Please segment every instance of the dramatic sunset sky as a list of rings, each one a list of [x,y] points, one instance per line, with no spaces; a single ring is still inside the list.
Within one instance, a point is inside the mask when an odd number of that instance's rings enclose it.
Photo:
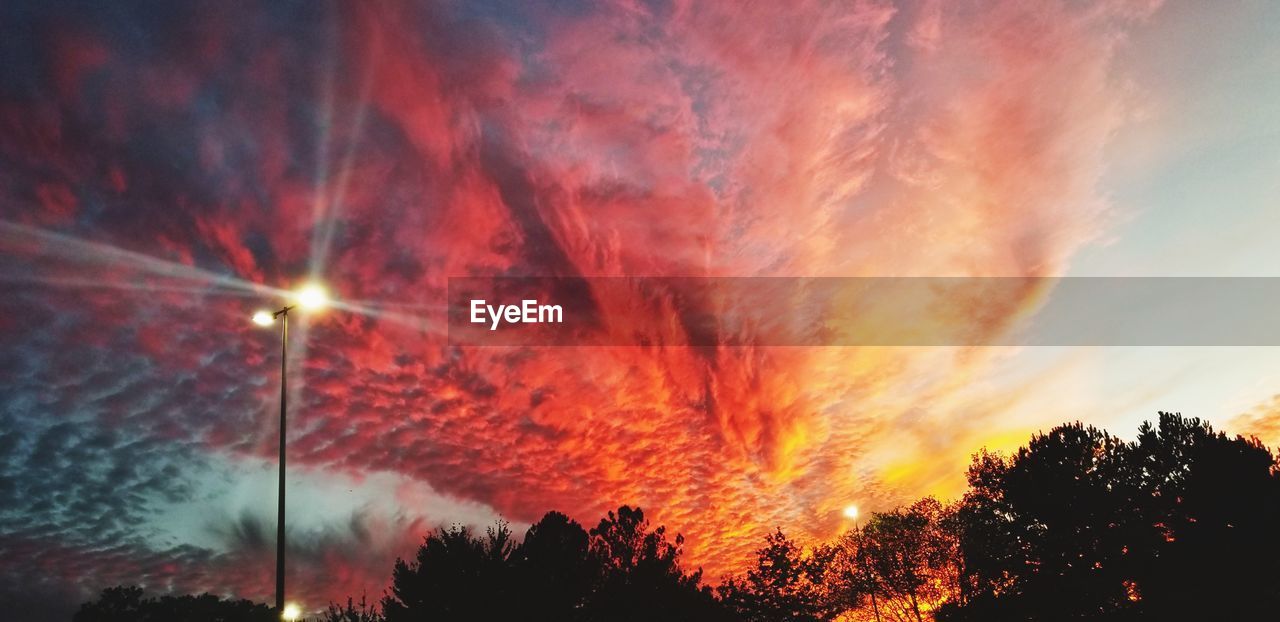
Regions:
[[[841,532],[845,504],[880,510],[925,494],[959,495],[969,456],[982,446],[1008,451],[1037,430],[1077,418],[1127,436],[1159,410],[1181,411],[1280,446],[1280,348],[635,348],[449,347],[444,330],[448,276],[1280,276],[1280,3],[1264,0],[1145,0],[748,2],[384,2],[136,3],[13,1],[0,11],[0,605],[34,619],[65,614],[104,586],[135,582],[153,592],[205,590],[270,602],[274,572],[278,333],[249,323],[253,310],[281,304],[280,291],[319,277],[343,305],[293,323],[289,519],[291,593],[310,606],[384,589],[395,557],[409,555],[427,529],[450,522],[484,525],[501,516],[519,531],[552,508],[588,524],[625,502],[687,537],[686,560],[715,580],[738,566],[774,525],[810,542]],[[973,311],[1011,317],[1035,310],[1036,292]]]

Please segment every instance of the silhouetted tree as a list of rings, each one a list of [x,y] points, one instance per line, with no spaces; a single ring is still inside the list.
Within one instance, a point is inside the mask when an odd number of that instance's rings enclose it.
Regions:
[[[589,533],[562,514],[551,512],[529,529],[522,544],[515,546],[505,522],[488,530],[485,537],[476,537],[468,527],[441,528],[426,537],[413,563],[396,560],[390,593],[382,601],[386,621],[499,619],[604,621],[609,620],[716,620],[722,612],[708,588],[699,586],[700,572],[686,574],[678,564],[683,537],[668,541],[664,526],[651,530],[641,510],[623,506],[616,514],[612,512]]]
[[[824,591],[824,581],[830,559],[831,548],[824,547],[807,553],[800,546],[790,539],[779,528],[765,538],[765,546],[758,550],[755,566],[747,572],[744,578],[729,578],[717,589],[726,607],[741,619],[751,622],[808,622],[832,619],[839,612],[832,609]]]
[[[126,622],[142,618],[145,602],[142,589],[135,586],[117,586],[102,590],[97,600],[83,603],[73,618],[74,622]]]
[[[824,596],[829,608],[835,611],[851,611],[863,609],[871,610],[870,599],[872,587],[876,582],[873,571],[862,555],[862,530],[845,532],[833,543],[819,546],[828,560],[826,571],[824,575]]]
[[[686,574],[678,564],[684,537],[677,534],[673,542],[668,540],[664,525],[651,530],[641,509],[621,506],[616,514],[611,511],[590,533],[590,552],[600,566],[600,579],[585,608],[586,618],[592,620],[713,620],[724,616],[709,587],[699,586],[701,570]]]
[[[548,512],[541,520],[530,527],[512,557],[516,584],[520,595],[522,620],[577,620],[583,617],[583,608],[594,588],[601,572],[591,555],[588,534],[577,522],[558,512]]]
[[[1124,581],[1131,571],[1131,560],[1127,556],[1137,487],[1125,454],[1126,444],[1104,432],[1077,423],[1058,427],[1045,434],[1035,436],[1008,461],[989,454],[976,458],[969,474],[970,491],[965,498],[966,529],[962,541],[965,567],[978,587],[967,608],[979,618],[999,614],[1006,619],[1038,619],[1047,614],[1056,619],[1094,618],[1126,612],[1134,606],[1126,594]]]
[[[960,600],[960,583],[963,577],[957,516],[959,505],[945,506],[932,497],[926,497],[909,506],[872,514],[864,527],[845,533],[830,546],[832,552],[825,576],[825,592],[833,612],[859,611],[862,618],[872,619],[875,612],[885,621],[919,622],[932,618],[932,612],[944,603]]]
[[[507,523],[500,522],[494,527],[488,528],[484,537],[475,537],[469,527],[456,525],[447,529],[441,528],[426,537],[412,564],[398,558],[393,571],[391,592],[383,599],[383,612],[388,622],[434,619],[505,619],[517,611],[518,604],[513,601],[510,559],[514,546]]]
[[[1280,618],[1280,468],[1274,455],[1254,439],[1230,438],[1197,419],[1161,412],[1157,426],[1144,422],[1132,452],[1134,467],[1142,473],[1144,531],[1129,552],[1137,561],[1128,589],[1152,619],[1214,619],[1255,620]]]
[[[1158,427],[1144,423],[1136,443],[1125,443],[1103,432],[1077,424],[1062,426],[1034,439],[1009,460],[986,454],[976,457],[969,474],[970,490],[959,513],[964,568],[963,599],[947,607],[940,617],[952,620],[1181,619],[1261,619],[1275,614],[1280,603],[1276,577],[1280,577],[1280,484],[1275,457],[1257,442],[1218,434],[1201,421],[1161,412]]]
[[[957,596],[959,575],[958,553],[959,549],[958,535],[949,519],[954,510],[945,507],[934,498],[925,498],[905,508],[874,514],[862,532],[862,557],[875,579],[879,606],[888,619],[923,621],[924,613]]]
[[[163,596],[159,598],[144,598],[142,588],[118,586],[103,590],[98,599],[83,604],[73,617],[73,622],[276,622],[277,617],[268,606],[246,600],[235,600],[223,599],[210,594],[173,596]]]
[[[963,621],[1152,620],[1273,620],[1280,604],[1280,462],[1258,441],[1227,437],[1198,420],[1160,412],[1158,424],[1142,424],[1136,442],[1124,442],[1096,428],[1071,423],[1037,435],[1009,458],[979,452],[968,470],[969,489],[960,503],[948,507],[931,498],[871,516],[863,528],[805,551],[779,529],[767,536],[753,567],[719,586],[720,600],[701,581],[701,570],[686,572],[680,565],[683,537],[668,538],[665,526],[651,527],[640,509],[622,506],[589,531],[563,514],[551,511],[530,527],[519,544],[503,521],[479,535],[461,525],[428,533],[412,562],[397,559],[382,615],[364,601],[330,606],[323,622],[514,619],[540,621],[593,622],[636,620],[786,622],[869,619],[872,601],[885,622]],[[115,587],[80,608],[74,622],[269,622],[277,616],[265,605],[204,595],[146,598],[137,587]]]

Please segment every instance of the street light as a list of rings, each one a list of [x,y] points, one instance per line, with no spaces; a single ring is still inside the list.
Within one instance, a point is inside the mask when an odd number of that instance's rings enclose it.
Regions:
[[[277,318],[281,319],[281,374],[278,497],[276,585],[276,608],[284,620],[297,620],[300,615],[300,608],[295,604],[285,605],[285,501],[287,376],[288,312],[299,307],[308,311],[318,310],[327,305],[329,298],[326,290],[318,284],[312,283],[303,286],[293,294],[294,304],[287,305],[274,312],[258,311],[252,317],[253,322],[261,326],[270,326]]]

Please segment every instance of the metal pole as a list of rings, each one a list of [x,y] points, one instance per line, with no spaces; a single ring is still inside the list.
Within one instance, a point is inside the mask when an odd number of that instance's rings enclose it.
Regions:
[[[863,552],[863,541],[864,533],[855,521],[855,530],[858,534],[858,550],[860,563],[862,563],[867,577],[871,600],[873,607],[873,611],[876,622],[881,622],[875,591],[875,585],[874,578],[871,572],[870,566],[865,560],[865,555]]]
[[[276,615],[283,615],[285,603],[285,508],[286,434],[287,382],[288,306],[279,312],[283,316],[281,359],[280,429],[279,434],[279,465],[276,578]]]

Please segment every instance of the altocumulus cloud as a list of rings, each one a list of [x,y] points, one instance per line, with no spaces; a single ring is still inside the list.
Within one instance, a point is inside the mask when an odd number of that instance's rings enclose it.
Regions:
[[[380,496],[297,512],[300,580],[319,600],[382,587],[392,558],[436,520],[506,516],[524,523],[555,507],[588,522],[619,503],[639,504],[688,538],[691,560],[716,572],[733,569],[770,525],[802,526],[817,538],[839,529],[839,509],[853,496],[876,508],[932,489],[1001,423],[999,405],[978,407],[961,389],[991,363],[989,353],[735,348],[464,349],[445,344],[441,304],[448,276],[590,275],[1053,275],[1108,223],[1108,203],[1097,188],[1106,140],[1134,109],[1110,60],[1126,32],[1157,7],[1150,1],[924,2],[539,6],[520,3],[336,3],[132,7],[13,2],[0,9],[0,212],[5,259],[0,319],[5,427],[1,572],[17,592],[77,595],[122,580],[166,589],[210,589],[259,598],[270,581],[269,511],[236,495],[271,465],[276,341],[244,321],[265,298],[235,284],[287,287],[314,269],[366,314],[336,311],[297,326],[293,462],[322,499],[348,482],[376,481]],[[594,301],[620,324],[638,307],[697,314],[672,291],[655,299],[621,296]],[[1025,291],[991,303],[990,330],[1034,304],[1039,292]],[[174,528],[203,503],[224,506],[212,524]],[[964,424],[938,425],[959,411]]]

